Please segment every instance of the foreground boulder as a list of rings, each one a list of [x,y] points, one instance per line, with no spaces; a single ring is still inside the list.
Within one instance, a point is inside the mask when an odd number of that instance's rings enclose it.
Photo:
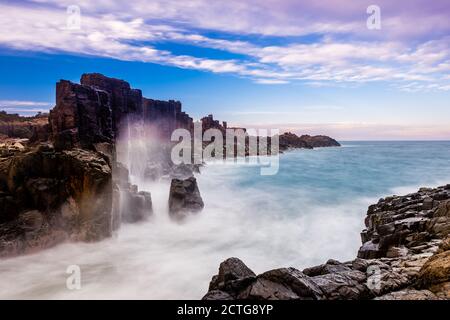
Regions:
[[[198,188],[196,179],[193,177],[183,180],[173,179],[171,183],[169,197],[169,214],[176,218],[183,218],[186,214],[199,212],[203,209],[204,205],[203,201]]]
[[[221,266],[218,275],[213,277],[209,291],[203,298],[209,300],[232,299],[277,299],[282,300],[299,299],[356,300],[366,299],[389,300],[427,300],[450,299],[450,239],[449,235],[450,219],[450,185],[433,189],[423,188],[417,192],[403,196],[388,197],[369,207],[368,214],[365,221],[367,228],[361,234],[363,244],[358,252],[358,258],[344,263],[334,260],[329,260],[323,264],[304,269],[302,272],[294,268],[283,268],[269,271],[257,276],[239,271],[245,269],[242,261],[231,263],[227,259]],[[230,267],[235,271],[226,273],[236,275],[228,280],[223,276]]]
[[[321,299],[324,297],[322,292],[318,285],[309,277],[300,271],[293,268],[282,268],[269,271],[257,276],[240,260],[236,258],[230,258],[221,263],[218,274],[212,278],[209,288],[209,292],[202,298],[205,300],[238,299],[267,300],[292,300],[290,299],[313,300]]]
[[[108,158],[97,152],[78,149],[67,150],[60,152],[56,151],[51,145],[44,144],[36,147],[29,151],[17,153],[13,156],[0,158],[0,236],[0,256],[20,254],[51,246],[65,240],[95,241],[111,236],[112,228],[112,191],[111,168]]]

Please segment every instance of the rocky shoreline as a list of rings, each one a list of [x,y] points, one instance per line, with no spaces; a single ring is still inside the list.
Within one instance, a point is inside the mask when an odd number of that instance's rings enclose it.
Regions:
[[[202,299],[209,300],[228,300],[239,299],[272,300],[363,300],[367,299],[388,300],[446,300],[450,298],[450,184],[436,188],[422,188],[417,192],[402,196],[393,196],[382,199],[376,204],[370,206],[365,221],[366,229],[361,232],[362,245],[358,252],[358,257],[351,261],[341,262],[331,259],[321,265],[299,270],[292,267],[272,270],[257,275],[237,258],[230,258],[221,263],[218,274],[212,277],[208,292]]]
[[[183,164],[175,166],[170,157],[172,132],[176,129],[194,130],[194,121],[182,108],[181,102],[172,100],[162,101],[143,97],[141,90],[132,88],[127,81],[107,77],[98,73],[82,74],[79,84],[61,79],[56,85],[56,104],[49,113],[28,117],[0,112],[0,257],[7,257],[39,251],[65,241],[98,241],[111,236],[123,223],[135,223],[149,218],[153,212],[151,194],[141,190],[130,182],[130,169],[124,164],[135,141],[144,145],[152,143],[151,147],[144,146],[146,154],[139,153],[137,157],[144,157],[147,162],[143,164],[142,177],[149,180],[170,180],[171,185],[168,203],[171,217],[178,220],[191,213],[199,212],[204,206],[194,175],[200,168],[196,165]],[[334,139],[323,136],[297,136],[291,133],[280,135],[280,152],[289,148],[308,148],[340,145]],[[200,120],[203,131],[214,128],[225,134],[226,129],[241,130],[245,132],[245,128],[228,127],[225,121],[220,123],[211,115]]]

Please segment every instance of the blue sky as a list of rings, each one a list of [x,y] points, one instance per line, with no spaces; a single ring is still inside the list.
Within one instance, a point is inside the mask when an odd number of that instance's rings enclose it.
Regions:
[[[182,1],[138,0],[126,5],[119,1],[105,0],[98,4],[91,1],[38,0],[34,1],[6,1],[0,5],[0,69],[3,75],[0,79],[0,106],[11,112],[31,113],[37,110],[47,110],[53,106],[56,80],[65,79],[77,82],[83,72],[96,72],[127,80],[133,87],[142,89],[144,96],[157,99],[177,99],[182,101],[185,110],[196,119],[213,112],[215,117],[233,124],[256,128],[277,128],[302,133],[331,135],[339,139],[450,139],[450,24],[448,20],[450,5],[445,1],[435,1],[432,6],[425,1],[378,1],[381,14],[381,30],[369,30],[366,25],[368,1],[336,0],[313,4],[302,1]],[[67,21],[74,16],[66,11],[69,5],[77,5],[81,12],[79,25],[75,28]]]

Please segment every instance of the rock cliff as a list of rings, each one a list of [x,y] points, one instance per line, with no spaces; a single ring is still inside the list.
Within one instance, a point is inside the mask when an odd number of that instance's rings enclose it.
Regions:
[[[0,256],[14,255],[33,251],[51,246],[65,240],[86,241],[93,241],[102,239],[111,235],[112,229],[111,209],[112,205],[112,194],[111,167],[108,159],[99,153],[81,149],[58,151],[48,144],[43,144],[8,157],[0,157]]]
[[[67,240],[96,241],[109,236],[124,222],[132,223],[146,219],[152,214],[152,201],[149,192],[139,191],[137,186],[130,183],[129,171],[136,168],[127,168],[119,161],[127,155],[136,137],[144,144],[150,136],[156,149],[146,148],[146,152],[154,155],[140,172],[145,178],[152,179],[166,178],[173,179],[169,201],[171,214],[175,216],[182,216],[185,212],[202,210],[203,204],[193,173],[199,171],[199,166],[186,164],[174,165],[170,159],[170,137],[174,129],[183,128],[192,131],[194,126],[193,119],[183,111],[181,103],[173,100],[163,101],[145,98],[140,90],[132,88],[127,81],[107,77],[98,73],[82,74],[79,84],[61,79],[56,85],[56,104],[49,114],[39,114],[34,117],[23,117],[0,112],[0,257],[29,252]],[[202,119],[203,129],[218,128],[223,132],[228,128],[226,122],[218,123],[211,115]],[[285,145],[290,148],[312,146],[295,135],[288,135]],[[326,139],[321,138],[321,147]]]

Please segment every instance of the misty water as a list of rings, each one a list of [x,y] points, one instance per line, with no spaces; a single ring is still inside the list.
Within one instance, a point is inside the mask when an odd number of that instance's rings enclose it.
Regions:
[[[353,259],[360,244],[360,234],[368,205],[389,194],[403,194],[417,190],[420,186],[434,186],[450,183],[450,142],[347,142],[340,148],[290,151],[280,156],[280,172],[273,176],[261,176],[259,168],[244,165],[212,164],[205,166],[197,177],[205,207],[202,212],[180,223],[172,222],[167,215],[168,183],[151,183],[134,176],[131,180],[139,185],[139,190],[151,191],[155,214],[149,221],[122,226],[115,237],[96,243],[76,243],[64,244],[30,255],[0,260],[0,298],[87,299],[123,298],[138,299],[199,299],[206,293],[211,276],[215,274],[221,261],[232,256],[239,257],[257,273],[279,267],[291,266],[299,269],[321,263],[331,258],[343,261]],[[66,289],[66,270],[69,265],[79,265],[81,269],[81,290]]]

